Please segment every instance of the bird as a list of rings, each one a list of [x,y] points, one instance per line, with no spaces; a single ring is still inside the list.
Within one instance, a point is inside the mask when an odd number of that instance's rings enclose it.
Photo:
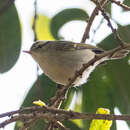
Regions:
[[[106,51],[101,48],[88,44],[81,43],[77,43],[70,41],[45,41],[41,40],[43,41],[36,41],[31,47],[29,51],[23,51],[31,55],[34,59],[39,65],[43,71],[50,79],[58,84],[64,85],[64,86],[68,84],[70,79],[74,76],[76,71],[80,70],[82,66],[90,61],[97,55],[105,53]],[[94,70],[96,66],[107,60],[118,59],[120,59],[126,56],[129,52],[129,50],[127,49],[123,49],[112,55],[109,55],[102,58],[98,60],[87,68],[85,70],[82,74],[83,75],[79,75],[75,81],[74,80],[73,86],[79,86],[87,82],[87,80],[92,71]]]

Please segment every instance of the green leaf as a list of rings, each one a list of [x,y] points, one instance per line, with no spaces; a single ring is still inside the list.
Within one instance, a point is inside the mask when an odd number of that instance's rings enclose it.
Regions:
[[[123,114],[127,114],[130,113],[130,102],[129,104],[130,97],[130,93],[129,95],[130,89],[130,79],[129,81],[130,73],[130,67],[129,60],[130,55],[129,54],[126,58],[118,60],[114,60],[106,62],[108,64],[103,65],[99,65],[95,70],[90,76],[87,84],[86,84],[81,87],[83,95],[82,102],[82,111],[85,112],[90,112],[94,113],[95,112],[97,108],[101,107],[110,109],[111,113],[113,113],[115,107],[119,107],[118,108]],[[114,38],[113,33],[106,38],[99,44],[97,45],[107,50],[108,50],[118,46],[120,44]],[[126,42],[130,42],[129,31],[130,33],[130,24],[129,26],[121,27],[119,27],[118,31],[120,35],[121,38]],[[84,121],[84,128],[87,129],[89,128],[89,121]],[[116,128],[116,126],[114,122],[113,125],[111,129],[115,130]]]
[[[7,71],[13,67],[17,60],[19,56],[21,45],[21,31],[18,15],[15,7],[13,3],[10,8],[7,9],[4,13],[0,15],[0,73],[6,72]],[[0,8],[4,7],[2,6],[1,5],[3,5],[3,1],[0,1],[0,6]]]
[[[22,107],[26,107],[31,106],[33,105],[33,101],[39,100],[39,99],[46,103],[46,104],[48,103],[50,98],[55,95],[56,89],[56,83],[55,83],[48,78],[48,77],[43,74],[40,76],[39,76],[37,80],[32,87],[25,98],[23,102]],[[30,130],[43,130],[45,126],[45,122],[42,120],[38,120],[33,126]],[[18,130],[18,128],[23,126],[23,122],[19,121],[21,122],[17,122],[15,128],[15,130]]]
[[[50,25],[49,27],[50,23],[50,18],[49,18],[43,14],[38,14],[36,22],[36,32],[38,40],[54,40],[54,39],[51,34],[50,31],[50,27],[49,29]],[[32,23],[33,25],[34,18],[32,19]]]
[[[70,130],[81,130],[81,128],[79,128],[76,124],[71,121],[64,121],[63,124],[68,128],[70,128]]]
[[[88,12],[86,12],[82,9],[75,8],[71,8],[69,9],[65,9],[55,15],[51,20],[50,26],[50,30],[54,38],[58,40],[61,39],[59,35],[59,31],[60,29],[64,24],[73,20],[78,20],[87,21],[87,20],[89,17],[87,13]]]
[[[39,120],[37,121],[33,124],[31,126],[28,130],[44,130],[45,128],[45,122],[43,120]],[[19,130],[20,127],[21,129],[24,125],[23,122],[19,121],[17,121],[15,126],[15,130]]]
[[[82,104],[81,106],[82,98],[82,91],[80,91],[80,87],[77,87],[76,96],[76,97],[75,101],[76,99],[75,104],[73,110],[73,111],[80,112],[82,111]],[[78,126],[81,128],[83,128],[83,120],[79,119],[75,119],[77,120],[72,120],[72,122],[73,122]]]
[[[106,50],[109,50],[118,46],[119,46],[119,42],[115,39],[113,34],[110,34],[110,35],[103,40],[103,41],[98,44],[99,47],[101,47]],[[118,30],[116,31],[118,32],[120,37],[124,42],[128,42],[129,44],[130,40],[130,35],[129,37],[130,31],[130,25],[126,25],[128,26],[119,26]]]
[[[126,25],[128,26],[120,26],[118,30],[118,32],[121,38],[124,42],[126,42],[130,43],[130,34],[129,36],[130,32],[130,25]]]
[[[110,1],[105,8],[105,11],[110,14],[110,17],[112,13],[111,9],[111,5],[112,5]]]
[[[115,103],[115,107],[119,107],[117,108],[124,114],[130,113],[129,106],[130,108],[130,102],[129,104],[130,96],[129,92],[130,90],[129,88],[130,84],[129,78],[130,70],[130,66],[129,62],[130,58],[130,54],[125,58],[120,60],[112,61],[111,61],[107,68],[107,71],[111,71],[111,76],[112,78],[115,82],[113,84],[117,91],[115,95],[113,92]],[[111,34],[99,44],[100,48],[102,45],[103,49],[105,46],[105,50],[107,48],[113,48],[120,44],[115,40],[113,34]],[[119,26],[118,32],[120,36],[123,41],[130,43],[130,36],[129,38],[130,30],[130,25],[126,25],[128,26],[120,27]],[[130,120],[128,123],[129,127],[130,125]]]
[[[56,89],[56,83],[55,83],[48,78],[48,77],[43,74],[40,76],[39,76],[37,80],[32,87],[28,93],[25,99],[24,100],[24,101],[22,106],[26,107],[31,106],[33,105],[33,101],[41,99],[39,100],[41,100],[47,104],[48,103],[50,98],[55,95]]]
[[[56,89],[56,83],[55,83],[46,76],[47,75],[41,74],[43,75],[39,76],[37,80],[32,87],[28,93],[24,101],[22,106],[26,107],[28,106],[32,106],[32,102],[39,99],[46,103],[46,105],[49,101],[49,99],[55,95],[57,87]],[[68,93],[66,101],[63,103],[62,108],[68,109],[69,106],[72,100],[74,92],[74,88],[71,88]]]
[[[72,102],[75,90],[76,89],[72,87],[72,88],[69,89],[67,95],[66,100],[62,103],[61,108],[65,109],[65,110],[69,109],[70,105]]]
[[[83,97],[82,100],[82,111],[85,112],[89,112],[94,113],[99,107],[111,109],[109,110],[113,111],[115,105],[114,98],[112,94],[113,93],[117,92],[116,91],[115,87],[112,86],[113,80],[111,78],[109,73],[107,73],[107,71],[105,67],[109,64],[106,65],[97,67],[96,69],[91,75],[88,81],[88,83],[82,86]],[[85,119],[84,124],[84,128],[87,129],[89,128],[89,125],[90,121],[86,121]]]
[[[124,0],[123,3],[124,4],[128,6],[130,6],[130,0]]]

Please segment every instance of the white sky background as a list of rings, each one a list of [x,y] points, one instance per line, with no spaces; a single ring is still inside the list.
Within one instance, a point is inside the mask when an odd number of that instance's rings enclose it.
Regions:
[[[2,113],[18,109],[23,100],[23,98],[27,93],[30,88],[35,81],[36,79],[36,64],[34,60],[28,55],[21,52],[19,59],[13,68],[8,72],[0,75],[0,84],[1,88],[0,95],[0,104],[1,102],[0,109],[0,113]],[[34,4],[34,0],[16,0],[15,4],[18,10],[20,19],[22,20],[23,29],[22,40],[22,50],[28,50],[32,44],[33,42],[33,33],[30,27],[30,16],[33,15]],[[64,8],[75,7],[80,7],[89,10],[89,16],[95,6],[89,4],[91,3],[87,0],[38,0],[38,12],[42,12],[48,16],[51,17],[58,11],[59,11]],[[75,22],[73,25],[71,21],[70,23],[66,24],[61,31],[61,33],[65,38],[65,40],[72,40],[78,42],[80,41],[87,23],[83,22],[79,23],[80,22]],[[113,10],[116,10],[113,16],[115,20],[120,21],[120,18],[124,20],[120,22],[124,25],[130,23],[130,21],[128,21],[128,16],[130,19],[130,13],[128,13],[120,14],[119,12],[121,9],[116,6],[114,6]],[[104,24],[103,24],[101,28],[95,36],[96,42],[99,42],[105,36],[103,35],[107,35],[111,33],[110,29],[105,30],[106,34],[103,33],[105,32],[101,30],[108,25]],[[118,126],[118,130],[122,130],[123,129],[127,130],[125,126],[126,124],[121,121]],[[13,130],[14,123],[10,125],[9,125],[4,128],[4,130]],[[98,17],[98,21],[94,21],[98,23],[93,25],[96,27],[98,24],[99,20],[100,22],[101,17]],[[119,111],[116,108],[116,113],[117,111],[119,115]],[[72,31],[70,36],[70,27]]]

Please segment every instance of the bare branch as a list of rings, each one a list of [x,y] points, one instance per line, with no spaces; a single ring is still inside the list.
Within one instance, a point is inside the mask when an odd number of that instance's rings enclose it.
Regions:
[[[124,9],[124,10],[129,11],[130,11],[130,7],[124,4],[119,1],[115,0],[110,0],[111,2],[116,4]]]
[[[29,107],[26,109],[27,108],[23,108],[20,110],[18,110],[18,114],[16,115],[13,114],[13,112],[9,112],[12,113],[11,118],[10,118],[6,120],[1,123],[0,124],[0,128],[4,128],[7,125],[13,122],[18,121],[24,121],[22,120],[26,121],[35,119],[38,120],[42,119],[44,120],[48,120],[48,122],[51,118],[52,122],[54,121],[54,126],[52,127],[58,127],[63,129],[64,130],[68,130],[68,128],[65,128],[61,123],[60,125],[59,121],[75,119],[85,119],[89,120],[96,119],[113,120],[130,120],[130,115],[111,115],[99,114],[83,113],[76,112],[72,111],[66,111],[62,109],[60,109],[49,107],[45,106],[47,107]],[[19,111],[20,111],[22,110],[23,113],[19,113]],[[57,122],[55,125],[56,120]],[[29,112],[29,113],[26,112],[30,111]],[[8,116],[11,114],[7,115]],[[50,127],[50,124],[49,125]]]
[[[96,28],[96,29],[93,30],[93,34],[94,34],[91,41],[90,42],[90,43],[94,42],[94,39],[97,32],[100,28],[104,21],[104,18],[102,18],[100,22]]]
[[[99,0],[95,1],[95,3],[98,5],[96,6],[100,8],[99,9],[102,13],[102,14],[107,21],[108,23],[108,25],[111,29],[114,35],[116,40],[119,42],[120,46],[123,46],[124,44],[124,43],[121,39],[119,35],[120,34],[118,34],[116,29],[113,28],[115,27],[113,27],[109,17],[105,12],[103,8],[101,6],[100,2],[97,1]]]
[[[84,33],[82,38],[81,43],[85,43],[86,39],[90,37],[89,36],[90,29],[95,18],[99,11],[98,7],[99,8],[100,7],[96,6],[90,17],[87,25]],[[104,7],[108,0],[102,0],[101,3],[100,3],[102,7]]]
[[[36,22],[38,17],[37,14],[37,0],[35,0],[34,5],[34,18],[32,27],[34,34],[34,41],[37,41],[36,26]]]

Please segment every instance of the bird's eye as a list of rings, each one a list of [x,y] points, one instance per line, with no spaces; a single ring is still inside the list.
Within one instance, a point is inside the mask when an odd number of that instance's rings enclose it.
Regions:
[[[42,48],[42,46],[40,45],[38,45],[37,48]]]

